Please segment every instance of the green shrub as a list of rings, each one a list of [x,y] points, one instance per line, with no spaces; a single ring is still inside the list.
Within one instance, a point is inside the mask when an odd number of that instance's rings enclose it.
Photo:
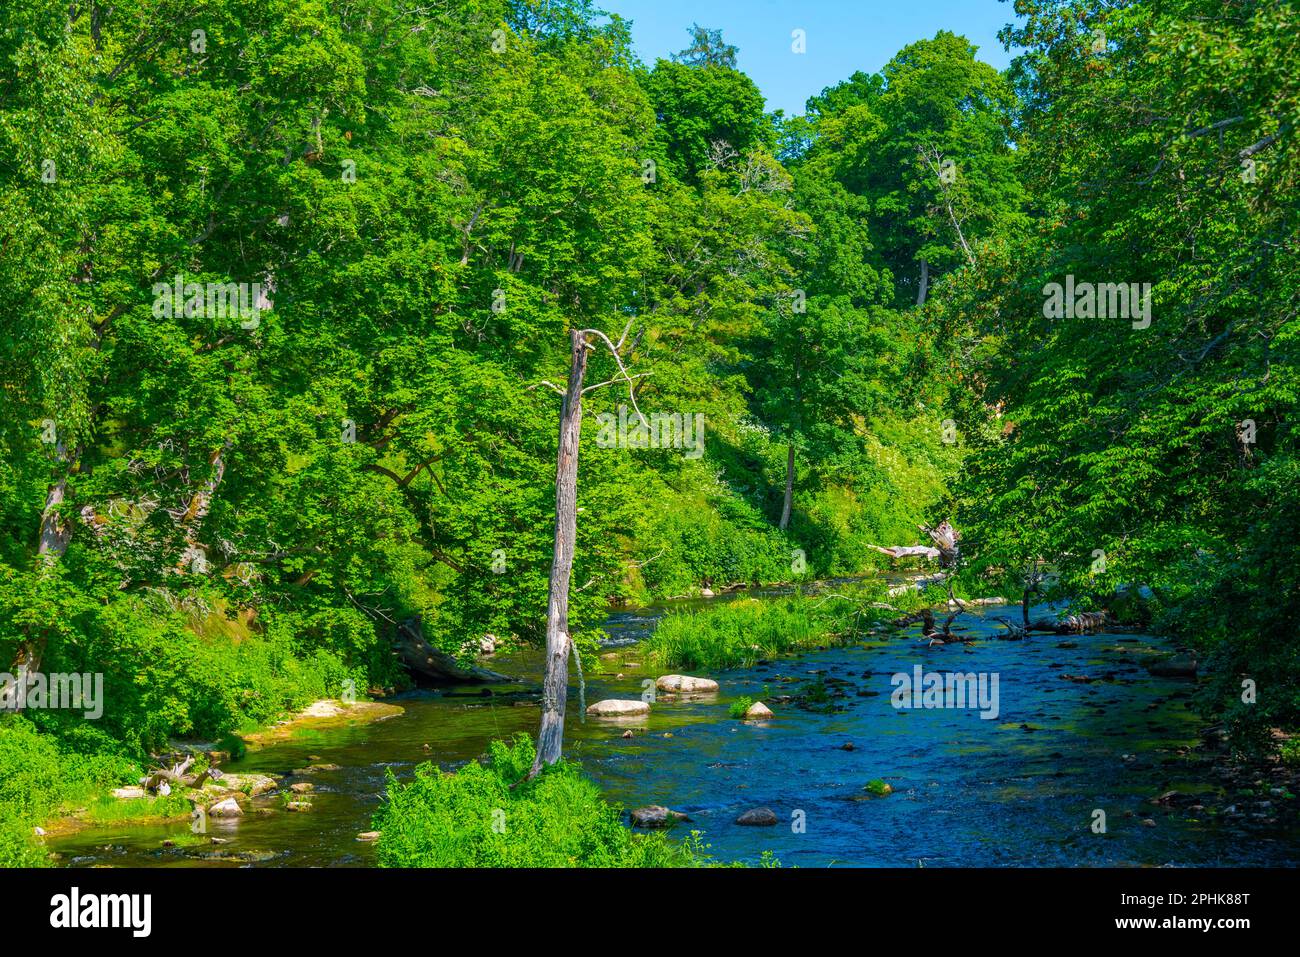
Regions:
[[[350,679],[358,689],[367,687],[365,669],[345,667],[339,653],[320,645],[297,646],[286,629],[233,641],[224,636],[205,638],[188,628],[186,616],[161,610],[146,602],[128,599],[113,602],[81,619],[82,636],[77,642],[53,643],[46,656],[49,670],[104,674],[104,713],[97,722],[85,722],[77,712],[41,718],[41,727],[66,741],[77,737],[77,749],[100,751],[115,747],[126,754],[138,755],[165,747],[170,737],[190,736],[213,740],[265,723],[322,697],[339,697]]]
[[[64,752],[51,736],[40,733],[26,717],[15,715],[0,716],[0,866],[33,866],[44,861],[45,854],[34,841],[34,826],[86,799],[97,791],[134,780],[140,773],[139,766],[132,761],[113,755],[84,755]]]
[[[680,845],[660,834],[636,835],[620,822],[621,809],[604,801],[597,787],[575,766],[561,761],[530,781],[523,780],[532,764],[535,749],[529,737],[519,735],[512,744],[492,742],[487,765],[473,761],[454,773],[443,772],[430,762],[420,766],[411,782],[400,783],[389,773],[387,798],[374,819],[374,827],[381,832],[378,847],[380,865],[394,867],[677,867],[698,865],[706,861],[696,836]]]
[[[732,718],[739,719],[743,719],[748,709],[754,704],[754,699],[749,696],[742,696],[730,704],[729,713]]]

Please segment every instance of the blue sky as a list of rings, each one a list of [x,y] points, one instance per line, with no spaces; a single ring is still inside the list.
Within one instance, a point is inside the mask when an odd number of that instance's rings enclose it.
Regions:
[[[964,35],[979,48],[979,58],[1001,69],[1011,60],[996,36],[1000,27],[1016,18],[1011,4],[997,0],[596,0],[598,6],[632,21],[634,47],[647,64],[689,46],[688,29],[694,21],[707,28],[721,28],[725,40],[739,48],[738,66],[755,81],[767,99],[768,109],[783,109],[788,114],[802,113],[806,99],[858,71],[876,72],[903,46],[918,39],[931,37],[942,27]],[[791,32],[796,29],[805,30],[807,52],[801,55],[791,53]]]

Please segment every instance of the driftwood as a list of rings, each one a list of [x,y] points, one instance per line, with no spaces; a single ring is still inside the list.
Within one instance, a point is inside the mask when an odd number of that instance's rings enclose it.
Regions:
[[[882,546],[871,544],[867,546],[893,558],[917,556],[932,560],[937,560],[944,569],[955,567],[959,559],[959,549],[957,542],[961,535],[945,520],[935,527],[919,526],[931,539],[933,545]]]
[[[404,665],[418,678],[422,678],[433,684],[453,684],[503,682],[511,681],[511,677],[474,665],[463,665],[453,656],[433,647],[424,637],[421,619],[417,617],[399,624],[394,649]]]
[[[1114,618],[1108,610],[1098,612],[1081,612],[1059,620],[1040,618],[1023,625],[1016,624],[1003,617],[997,619],[1007,627],[1010,637],[1014,640],[1023,638],[1033,632],[1040,632],[1060,635],[1079,634],[1102,630],[1114,624]]]
[[[214,768],[206,769],[196,774],[186,773],[195,761],[192,755],[169,768],[160,767],[153,770],[143,779],[143,786],[146,790],[157,792],[166,784],[169,789],[173,785],[189,788],[201,788],[209,777],[218,778],[222,775]]]
[[[896,559],[911,556],[918,556],[937,561],[941,554],[938,548],[920,545],[910,546],[880,546],[869,543],[868,547]]]
[[[1113,620],[1108,610],[1098,612],[1083,612],[1068,616],[1062,620],[1039,619],[1032,622],[1027,630],[1061,634],[1077,634],[1099,630],[1111,624]]]

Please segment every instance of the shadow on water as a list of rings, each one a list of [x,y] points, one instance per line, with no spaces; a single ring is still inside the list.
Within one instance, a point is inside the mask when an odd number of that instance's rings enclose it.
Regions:
[[[1189,707],[1192,682],[1150,676],[1140,663],[1164,644],[1144,635],[1036,636],[1024,641],[998,641],[999,623],[974,614],[963,619],[976,643],[928,647],[915,632],[716,674],[723,692],[690,700],[660,700],[642,723],[580,720],[574,699],[567,731],[568,754],[579,759],[610,799],[629,807],[660,803],[688,813],[718,859],[754,861],[767,849],[788,865],[957,866],[1294,864],[1300,860],[1300,834],[1215,821],[1209,813],[1153,805],[1151,798],[1169,789],[1208,797],[1217,793],[1211,773],[1194,752],[1199,724]],[[312,812],[290,814],[277,794],[256,798],[254,812],[232,822],[209,820],[206,838],[192,837],[187,822],[147,827],[99,827],[48,840],[65,864],[155,866],[368,866],[374,863],[374,846],[355,840],[380,802],[389,770],[404,779],[424,760],[451,767],[482,754],[489,739],[536,730],[541,655],[527,651],[493,666],[524,678],[518,686],[397,696],[406,713],[389,720],[297,736],[248,755],[227,770],[270,772],[315,785]],[[608,623],[613,645],[587,677],[587,699],[640,696],[647,672],[635,646],[667,608],[695,604],[684,601],[615,614]],[[981,673],[998,678],[998,714],[985,719],[971,709],[897,709],[891,704],[892,674],[926,672]],[[731,720],[728,705],[741,694],[763,699],[778,716],[765,726]],[[733,823],[740,812],[761,805],[777,812],[777,827],[743,827]],[[891,784],[894,794],[874,798],[863,787],[874,778]],[[1097,809],[1106,814],[1106,834],[1092,833]],[[316,762],[340,768],[296,773]]]

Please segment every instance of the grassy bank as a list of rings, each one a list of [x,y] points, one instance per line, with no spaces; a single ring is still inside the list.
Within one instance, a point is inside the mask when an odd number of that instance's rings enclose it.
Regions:
[[[837,589],[834,593],[813,596],[798,594],[772,599],[743,599],[717,604],[707,608],[670,613],[660,622],[652,635],[639,645],[648,662],[658,668],[709,671],[752,666],[756,661],[794,654],[856,639],[869,629],[939,599],[938,591],[923,599],[915,593],[887,598],[884,583],[866,582]]]
[[[0,867],[41,866],[46,863],[46,853],[34,839],[34,826],[71,808],[92,802],[97,795],[112,787],[134,781],[141,772],[139,764],[126,758],[101,755],[85,755],[61,747],[52,737],[40,733],[26,718],[16,715],[0,716]]]
[[[621,823],[621,807],[604,801],[597,786],[575,765],[561,762],[531,781],[523,780],[533,760],[534,746],[530,738],[520,735],[511,743],[491,742],[487,763],[472,762],[451,774],[431,764],[421,765],[411,783],[399,783],[390,772],[386,800],[374,819],[374,827],[383,833],[378,842],[379,864],[389,867],[693,867],[713,864],[695,831],[680,841],[659,833],[635,834]]]

